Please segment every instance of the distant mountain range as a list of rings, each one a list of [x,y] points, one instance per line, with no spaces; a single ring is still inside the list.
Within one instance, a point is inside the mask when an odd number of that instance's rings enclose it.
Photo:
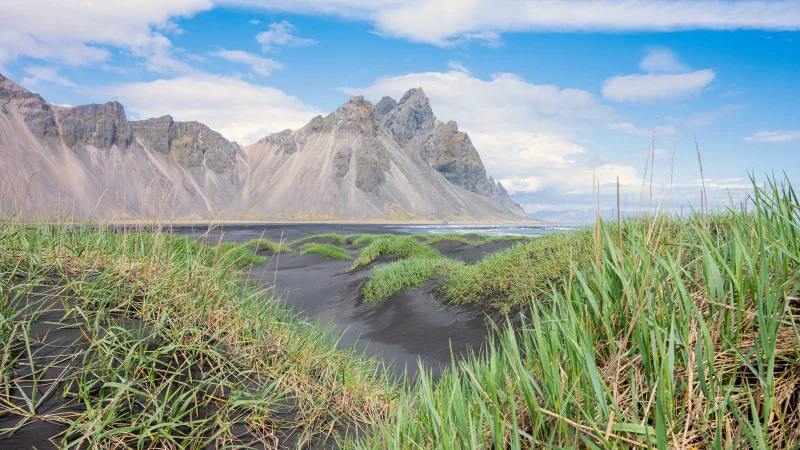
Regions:
[[[423,89],[411,89],[398,102],[386,96],[374,106],[362,97],[354,97],[326,117],[317,116],[301,129],[278,132],[244,148],[198,122],[177,122],[170,116],[129,122],[122,105],[116,102],[69,107],[56,106],[0,75],[0,216],[18,215],[27,218],[163,219],[310,220],[388,220],[519,221],[529,218],[519,205],[512,201],[501,184],[488,177],[479,155],[466,134],[459,131],[456,123],[436,120]]]

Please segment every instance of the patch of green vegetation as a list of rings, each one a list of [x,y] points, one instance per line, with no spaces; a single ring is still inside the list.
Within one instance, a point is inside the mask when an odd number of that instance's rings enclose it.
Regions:
[[[256,238],[242,244],[244,247],[251,248],[255,249],[256,251],[263,250],[269,252],[282,252],[291,251],[287,243],[280,244],[265,238]]]
[[[215,249],[218,257],[228,260],[234,265],[240,268],[248,267],[260,264],[267,261],[266,257],[261,255],[257,255],[244,244],[232,242],[221,242]]]
[[[391,236],[387,234],[361,234],[356,238],[352,241],[352,245],[356,246],[364,244],[370,244],[379,238],[383,238]]]
[[[354,263],[351,269],[359,268],[367,265],[371,263],[379,256],[383,254],[395,254],[405,258],[436,258],[441,256],[436,250],[429,246],[420,242],[412,236],[396,235],[391,235],[378,238],[362,250],[360,256]]]
[[[331,240],[336,242],[341,245],[347,243],[347,237],[344,235],[333,233],[327,233],[323,234],[318,234],[306,237],[293,241],[290,245],[294,246],[302,244],[313,241],[326,240]]]
[[[409,287],[419,287],[431,278],[435,276],[450,274],[465,264],[463,262],[443,257],[437,258],[410,258],[393,262],[383,267],[376,268],[363,288],[364,302],[369,303],[376,303]]]
[[[128,233],[90,227],[28,226],[12,221],[0,221],[0,335],[6,355],[0,359],[0,413],[13,427],[0,430],[0,440],[15,432],[15,439],[21,438],[30,422],[43,421],[64,424],[68,431],[53,437],[60,448],[232,448],[289,446],[289,436],[299,437],[301,446],[313,447],[343,439],[345,432],[384,422],[401,392],[399,387],[381,376],[380,364],[336,348],[336,336],[328,329],[315,328],[260,288],[232,275],[240,266],[242,244],[210,248],[190,239],[159,233]],[[69,335],[62,341],[46,343],[52,333],[39,333],[47,328]],[[285,420],[287,410],[294,411],[291,421]]]
[[[446,233],[444,234],[439,234],[423,235],[425,239],[425,244],[431,245],[445,241],[454,241],[463,243],[469,245],[474,245],[481,240],[489,236],[477,235],[471,235],[455,233]]]
[[[334,245],[328,244],[308,243],[304,245],[304,249],[300,254],[305,255],[318,254],[332,259],[347,260],[351,260],[352,258],[348,251]]]
[[[560,285],[572,265],[582,266],[585,262],[591,262],[594,248],[593,234],[591,229],[583,229],[570,234],[552,234],[535,238],[527,242],[518,243],[509,248],[489,255],[472,265],[466,265],[452,273],[437,290],[453,304],[466,304],[489,300],[494,306],[506,311],[525,305],[533,298],[539,298],[544,293],[549,291],[553,285]]]
[[[748,204],[711,218],[697,214],[682,221],[663,216],[627,222],[619,232],[615,223],[601,227],[598,240],[591,230],[533,240],[469,269],[469,281],[486,295],[514,295],[517,305],[528,292],[527,317],[522,325],[500,324],[498,339],[489,339],[486,350],[463,361],[456,360],[437,382],[425,371],[389,421],[350,445],[360,448],[621,448],[739,448],[794,449],[800,442],[800,302],[800,203],[790,185],[773,183],[765,189],[756,184]],[[457,295],[466,292],[467,279],[456,277]]]

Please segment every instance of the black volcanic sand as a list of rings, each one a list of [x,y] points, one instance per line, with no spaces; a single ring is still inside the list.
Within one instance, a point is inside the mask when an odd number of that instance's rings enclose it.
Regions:
[[[84,356],[90,347],[87,337],[92,334],[85,321],[77,319],[72,309],[80,300],[65,293],[63,279],[37,286],[25,295],[9,304],[17,315],[16,321],[29,323],[30,348],[18,339],[9,343],[9,356],[19,357],[5,375],[9,381],[8,394],[0,408],[0,449],[58,449],[72,419],[86,411],[85,405],[76,399],[75,370],[80,369]],[[112,313],[105,320],[104,330],[119,327],[132,332],[146,340],[146,348],[172,347],[171,343],[165,342],[155,334],[153,329],[142,320]],[[232,423],[231,428],[238,440],[234,445],[250,448],[265,448],[243,422]],[[276,405],[275,419],[290,423],[296,420],[297,408],[293,400],[287,397]],[[189,385],[202,377],[210,368],[205,365],[193,365],[175,376],[175,382]],[[296,446],[303,438],[303,429],[294,429],[275,436],[287,449]],[[338,448],[335,442],[318,435],[310,442],[310,448],[331,449]],[[197,408],[195,413],[201,416],[212,417],[219,412],[214,406]],[[336,427],[343,435],[349,430],[358,434],[361,428],[345,421]],[[36,416],[30,415],[26,397],[34,401]],[[248,381],[242,378],[240,386],[248,387]],[[207,448],[218,448],[212,443]]]
[[[301,255],[295,251],[272,256],[270,262],[251,268],[249,278],[275,288],[275,292],[290,306],[323,325],[332,324],[344,333],[338,345],[346,349],[355,344],[369,356],[379,355],[387,362],[391,362],[394,375],[401,378],[407,369],[408,377],[415,378],[419,370],[418,359],[436,378],[451,361],[451,348],[456,355],[462,355],[470,349],[478,350],[483,347],[489,332],[489,319],[495,322],[504,320],[500,314],[479,306],[457,307],[446,307],[443,299],[434,298],[432,290],[440,280],[431,280],[420,288],[407,289],[377,304],[366,304],[362,302],[361,290],[374,268],[397,259],[395,255],[382,255],[367,267],[349,272],[352,261],[332,260],[319,255]],[[448,240],[432,245],[445,256],[472,263],[492,253],[513,245],[515,241],[499,241],[476,246]],[[350,245],[341,245],[356,258],[361,250]]]
[[[459,241],[449,240],[445,240],[431,245],[444,256],[450,258],[457,259],[469,264],[473,264],[488,255],[510,247],[518,242],[513,240],[496,241],[479,245],[471,245]]]

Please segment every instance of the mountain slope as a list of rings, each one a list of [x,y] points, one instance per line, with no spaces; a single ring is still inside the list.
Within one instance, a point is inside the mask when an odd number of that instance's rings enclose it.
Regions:
[[[321,220],[344,219],[385,220],[521,220],[526,217],[501,186],[488,178],[470,139],[452,122],[444,124],[436,120],[421,89],[410,90],[399,102],[386,98],[375,107],[356,96],[326,117],[317,117],[301,129],[273,134],[244,149],[198,122],[176,122],[169,116],[129,122],[121,104],[113,102],[68,108],[55,106],[0,75],[0,212],[3,216],[125,219],[140,218],[275,220]]]

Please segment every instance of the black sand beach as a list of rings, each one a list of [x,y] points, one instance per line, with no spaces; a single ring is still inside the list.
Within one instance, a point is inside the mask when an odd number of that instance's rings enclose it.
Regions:
[[[353,261],[333,260],[317,255],[302,255],[295,251],[270,256],[270,262],[249,269],[248,279],[270,287],[290,306],[323,325],[333,325],[343,334],[339,344],[344,349],[355,344],[369,356],[380,356],[384,361],[393,363],[392,369],[397,378],[407,373],[412,379],[418,373],[420,360],[425,370],[436,376],[451,363],[451,351],[457,355],[482,347],[489,333],[488,320],[497,321],[503,318],[498,312],[480,306],[448,307],[431,292],[437,280],[431,280],[420,288],[407,289],[376,304],[363,304],[361,290],[374,268],[394,260],[393,255],[384,255],[368,266],[354,271],[347,271]],[[277,241],[289,242],[316,234],[331,233],[347,234],[368,233],[406,234],[421,230],[389,225],[296,224],[292,225],[236,225],[213,230],[204,236],[212,242],[225,241],[240,242],[262,237]],[[444,256],[472,263],[494,252],[513,245],[514,241],[497,241],[482,245],[470,245],[455,241],[447,240],[432,245]],[[201,235],[208,230],[176,228],[175,233]],[[353,257],[358,257],[359,248],[343,244]]]

